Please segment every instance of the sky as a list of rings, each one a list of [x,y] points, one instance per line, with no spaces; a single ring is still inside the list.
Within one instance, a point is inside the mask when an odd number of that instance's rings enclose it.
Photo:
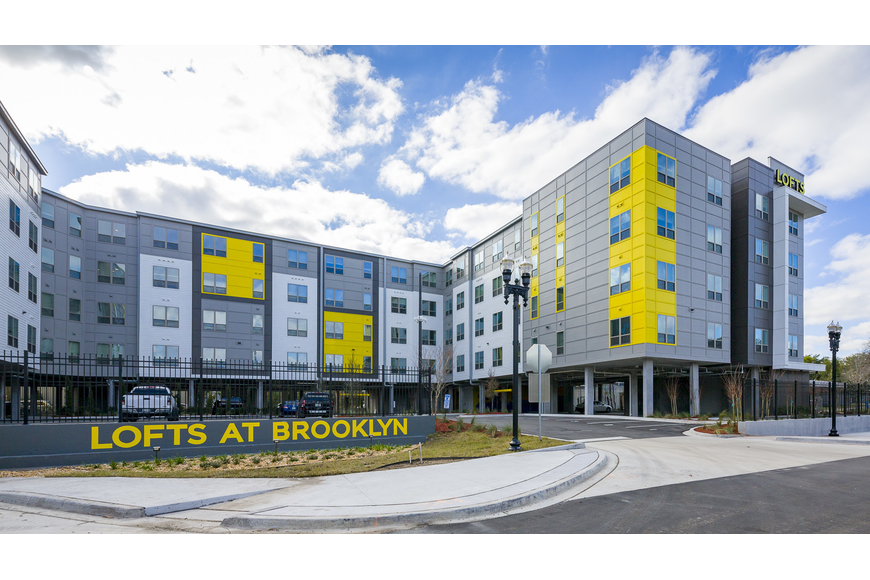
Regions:
[[[645,116],[735,161],[751,156],[764,163],[770,155],[806,173],[806,194],[826,205],[829,213],[805,222],[805,353],[827,353],[826,325],[834,318],[844,326],[841,353],[855,352],[870,338],[870,227],[868,223],[870,176],[863,159],[870,127],[870,48],[865,46],[763,45],[548,45],[515,43],[403,45],[215,45],[162,46],[140,45],[8,45],[0,47],[0,98],[48,170],[43,186],[88,204],[131,211],[138,210],[285,237],[439,263],[520,215],[521,200]]]

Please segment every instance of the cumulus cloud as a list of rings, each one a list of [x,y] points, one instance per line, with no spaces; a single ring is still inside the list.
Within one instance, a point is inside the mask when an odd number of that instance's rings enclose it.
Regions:
[[[399,196],[411,195],[419,193],[425,181],[425,177],[423,173],[414,171],[408,164],[401,160],[393,158],[387,162],[381,167],[378,178],[378,183],[383,187],[392,190]]]
[[[870,129],[870,46],[813,46],[773,56],[766,54],[751,66],[747,79],[733,90],[713,98],[700,108],[686,136],[729,157],[734,161],[751,156],[763,162],[771,155],[805,173],[808,195],[832,198],[851,198],[870,186],[870,177],[864,168],[865,136]]]
[[[498,202],[499,203],[467,205],[459,208],[452,208],[447,211],[444,220],[444,227],[452,237],[461,238],[473,243],[492,233],[509,221],[520,216],[522,212],[522,203]]]
[[[435,111],[423,118],[410,134],[400,153],[429,176],[462,186],[475,193],[489,193],[505,199],[523,199],[645,115],[675,129],[681,128],[689,112],[714,75],[709,68],[710,58],[706,53],[677,47],[665,58],[656,53],[645,59],[629,80],[608,87],[606,96],[591,119],[576,119],[574,113],[549,112],[514,125],[495,120],[499,102],[504,98],[498,87],[479,81],[470,81],[446,103],[434,103]]]
[[[29,63],[26,68],[15,64],[16,49],[7,49],[0,61],[0,78],[4,79],[4,101],[34,143],[47,136],[58,136],[90,153],[103,154],[140,150],[160,158],[176,155],[186,160],[202,160],[237,169],[250,169],[270,175],[306,167],[312,160],[340,157],[353,147],[390,142],[395,121],[403,109],[399,93],[402,82],[394,78],[380,79],[368,58],[351,54],[334,54],[321,47],[132,47],[100,51],[26,49],[20,55]]]
[[[249,231],[333,245],[350,249],[442,263],[459,248],[448,241],[430,241],[425,238],[431,228],[431,221],[391,207],[386,201],[348,191],[331,191],[315,181],[297,181],[290,187],[259,187],[242,178],[231,178],[214,171],[192,166],[152,161],[85,177],[60,189],[60,193],[88,204],[129,211],[136,210]]]
[[[829,283],[805,289],[805,323],[810,324],[827,324],[832,320],[838,320],[845,323],[857,323],[870,320],[870,303],[867,299],[867,290],[870,286],[870,234],[864,235],[854,233],[844,237],[830,248],[831,262],[823,268],[822,273],[836,279]]]

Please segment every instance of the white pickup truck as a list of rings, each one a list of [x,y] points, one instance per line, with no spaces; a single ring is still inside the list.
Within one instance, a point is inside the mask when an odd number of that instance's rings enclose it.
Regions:
[[[179,409],[169,389],[162,386],[137,386],[130,393],[122,396],[121,407],[121,421],[135,421],[141,417],[149,417],[162,416],[171,421],[177,421],[179,417]]]

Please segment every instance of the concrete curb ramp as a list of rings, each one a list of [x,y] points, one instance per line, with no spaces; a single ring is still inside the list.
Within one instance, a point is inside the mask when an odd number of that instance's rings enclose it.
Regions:
[[[321,517],[282,515],[273,516],[262,514],[233,516],[222,520],[221,527],[249,530],[328,531],[371,529],[382,527],[452,522],[479,518],[525,507],[553,498],[568,491],[599,473],[608,463],[607,456],[596,451],[586,451],[578,454],[554,469],[488,494],[503,498],[469,505],[469,501],[480,500],[486,493],[402,506],[379,506],[384,511],[388,508],[407,508],[405,512]],[[574,444],[552,449],[581,449],[583,444]],[[536,480],[540,480],[544,487],[534,487]],[[367,507],[358,510],[372,511],[379,508]],[[596,459],[589,463],[590,454],[596,455]],[[511,487],[518,488],[514,493],[509,492]],[[346,507],[344,511],[355,511]],[[336,511],[342,508],[329,508]],[[519,491],[523,487],[528,491]]]

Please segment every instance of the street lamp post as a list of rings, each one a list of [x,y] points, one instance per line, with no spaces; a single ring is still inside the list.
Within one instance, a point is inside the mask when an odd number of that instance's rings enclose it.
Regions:
[[[836,398],[837,364],[836,354],[838,350],[842,328],[839,324],[832,321],[828,327],[830,347],[832,354],[832,374],[831,387],[829,391],[832,426],[828,436],[836,437],[838,434],[836,427]],[[845,403],[845,395],[844,397],[844,405]]]
[[[418,323],[418,373],[417,381],[418,385],[417,392],[417,414],[422,416],[422,398],[421,394],[422,388],[422,368],[423,364],[422,353],[422,323],[424,319],[423,315],[414,316],[414,320]]]
[[[513,383],[512,388],[513,410],[513,437],[510,443],[511,451],[520,451],[518,418],[519,408],[521,402],[520,397],[518,363],[520,350],[519,337],[519,297],[523,298],[523,307],[527,307],[531,274],[532,264],[524,259],[518,266],[520,273],[520,279],[515,279],[513,284],[511,284],[512,271],[515,263],[513,259],[505,257],[501,262],[504,290],[505,305],[509,303],[509,297],[513,295]]]

